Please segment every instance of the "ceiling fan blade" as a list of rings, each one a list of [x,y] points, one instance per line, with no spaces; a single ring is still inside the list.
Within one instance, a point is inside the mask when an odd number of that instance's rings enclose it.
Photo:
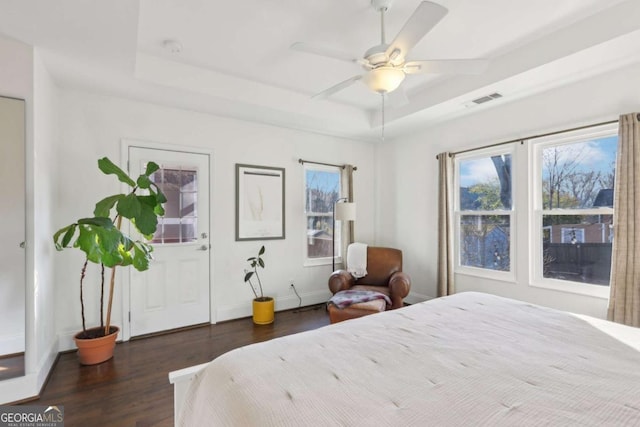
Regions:
[[[339,91],[344,89],[349,86],[363,77],[362,75],[357,75],[335,85],[313,96],[312,95],[312,99],[324,99],[330,96]]]
[[[423,0],[389,46],[386,52],[387,55],[395,65],[402,63],[409,50],[419,42],[448,12],[448,9],[438,4]]]
[[[327,57],[348,62],[358,62],[358,59],[352,55],[348,53],[338,50],[322,46],[315,45],[311,45],[306,43],[300,42],[296,42],[291,45],[290,49],[306,53]]]
[[[478,59],[460,59],[458,60],[419,60],[406,62],[403,68],[403,71],[408,74],[426,74],[430,73],[445,74],[480,74],[485,71],[488,66],[489,62],[488,60]]]

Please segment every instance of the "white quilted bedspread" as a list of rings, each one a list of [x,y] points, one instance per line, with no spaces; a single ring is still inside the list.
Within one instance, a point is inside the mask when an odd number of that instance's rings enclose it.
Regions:
[[[581,318],[559,311],[490,295],[469,292],[439,299],[237,349],[218,357],[193,381],[180,419],[183,426],[539,426],[640,426],[640,329],[594,320],[595,324],[606,324],[607,334]],[[611,334],[623,335],[631,346],[614,339]]]

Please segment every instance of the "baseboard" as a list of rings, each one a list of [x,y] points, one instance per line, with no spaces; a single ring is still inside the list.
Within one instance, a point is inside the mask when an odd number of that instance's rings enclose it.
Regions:
[[[276,312],[296,308],[300,306],[305,306],[318,304],[326,302],[330,297],[330,293],[327,289],[326,291],[320,291],[300,294],[302,302],[294,295],[292,296],[276,297],[275,304],[275,308]],[[219,322],[252,316],[252,305],[250,300],[243,304],[235,306],[217,307],[215,320]]]
[[[55,338],[39,362],[35,372],[28,372],[25,376],[0,381],[0,405],[30,400],[38,397],[53,366],[57,357],[58,339]]]
[[[275,302],[275,311],[280,311],[292,309],[302,306],[306,306],[324,303],[329,299],[331,295],[328,289],[326,290],[300,294],[302,303],[295,295],[276,297]],[[252,316],[252,302],[249,300],[242,305],[217,307],[215,311],[212,311],[212,323],[242,318]],[[72,331],[63,331],[58,334],[58,352],[64,352],[76,349],[74,337],[78,330]]]
[[[74,337],[78,332],[78,329],[73,331],[63,331],[58,334],[58,352],[65,352],[76,348]]]
[[[58,355],[59,341],[58,337],[55,338],[47,350],[47,352],[40,362],[37,371],[37,386],[38,394],[42,390],[57,359]]]

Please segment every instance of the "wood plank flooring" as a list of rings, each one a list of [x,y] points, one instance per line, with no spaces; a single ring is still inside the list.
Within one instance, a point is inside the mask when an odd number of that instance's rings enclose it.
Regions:
[[[15,353],[17,354],[4,355],[0,356],[0,381],[7,379],[23,376],[25,372],[25,366],[24,353]]]
[[[79,366],[75,352],[61,354],[39,399],[25,404],[42,405],[64,405],[65,426],[172,426],[174,418],[173,407],[173,389],[168,380],[168,372],[209,361],[230,350],[245,345],[316,328],[330,324],[324,305],[305,309],[278,312],[273,325],[255,326],[250,318],[235,320],[164,335],[135,340],[117,345],[113,359],[97,366]]]

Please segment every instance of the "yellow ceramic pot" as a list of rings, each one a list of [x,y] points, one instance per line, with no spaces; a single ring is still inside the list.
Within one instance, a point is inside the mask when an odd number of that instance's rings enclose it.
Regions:
[[[271,324],[274,320],[274,299],[270,297],[262,297],[264,298],[253,299],[253,323],[260,325]]]

